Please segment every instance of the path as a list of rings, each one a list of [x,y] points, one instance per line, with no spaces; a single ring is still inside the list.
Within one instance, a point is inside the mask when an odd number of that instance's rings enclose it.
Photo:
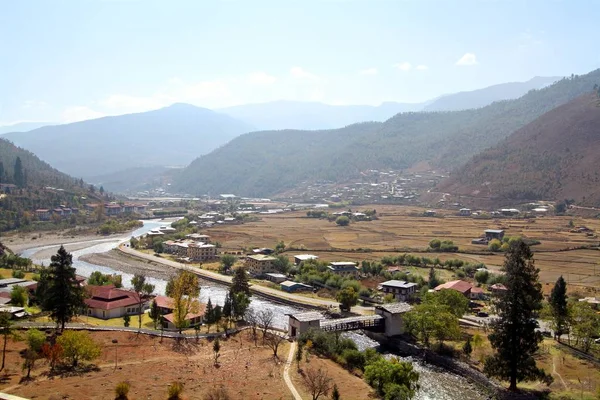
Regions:
[[[302,400],[302,399],[292,382],[289,375],[289,370],[292,363],[294,359],[295,354],[295,350],[297,345],[295,341],[292,340],[289,353],[284,369],[284,380],[286,384],[291,392],[293,396],[294,400]]]
[[[557,375],[560,379],[566,391],[568,389],[567,385],[561,375],[557,372],[556,367],[556,363],[555,361],[556,357],[553,357],[553,373]]]
[[[152,255],[140,252],[125,246],[119,246],[118,250],[130,256],[165,265],[171,267],[179,269],[187,270],[207,279],[227,285],[231,285],[232,277],[206,270],[198,268]],[[278,299],[299,305],[318,307],[333,307],[337,309],[339,305],[339,302],[323,299],[311,298],[290,293],[255,284],[250,286],[251,291],[264,296]],[[373,307],[368,307],[354,306],[352,311],[362,314],[373,314]]]

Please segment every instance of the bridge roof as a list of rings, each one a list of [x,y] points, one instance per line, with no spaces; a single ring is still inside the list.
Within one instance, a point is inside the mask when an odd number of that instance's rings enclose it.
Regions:
[[[301,322],[307,322],[317,320],[322,320],[325,318],[323,314],[319,312],[313,311],[312,312],[308,312],[292,314],[288,314],[290,317],[295,319]]]
[[[382,309],[390,313],[395,314],[403,313],[412,310],[413,307],[409,304],[404,302],[399,302],[397,303],[390,303],[377,306],[376,307],[376,308]]]

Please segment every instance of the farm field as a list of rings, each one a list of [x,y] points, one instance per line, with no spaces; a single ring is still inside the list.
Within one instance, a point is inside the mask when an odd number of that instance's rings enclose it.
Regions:
[[[503,262],[503,254],[489,254],[485,246],[471,244],[472,239],[482,236],[485,229],[504,229],[507,236],[520,236],[540,241],[540,245],[533,246],[537,266],[541,269],[540,279],[544,283],[554,283],[560,274],[564,275],[572,289],[577,286],[586,291],[600,288],[600,252],[596,249],[571,249],[583,246],[598,246],[598,237],[588,237],[583,233],[571,233],[568,225],[571,220],[575,226],[584,225],[597,232],[600,228],[600,219],[566,216],[545,216],[530,220],[512,219],[478,219],[456,216],[454,211],[440,211],[436,217],[422,217],[424,209],[415,207],[379,205],[356,207],[356,211],[376,208],[380,219],[373,221],[355,222],[344,228],[324,219],[306,218],[306,212],[296,212],[264,216],[259,221],[238,225],[215,227],[208,231],[212,238],[222,244],[222,251],[237,251],[254,247],[273,247],[277,241],[283,240],[286,246],[301,249],[287,252],[290,256],[302,252],[314,254],[326,261],[349,261],[375,260],[390,254],[424,252],[433,238],[452,240],[463,251],[475,253],[429,253],[430,258],[437,256],[442,260],[456,258],[471,262],[483,262],[492,270],[498,270]],[[370,252],[356,250],[370,248]]]

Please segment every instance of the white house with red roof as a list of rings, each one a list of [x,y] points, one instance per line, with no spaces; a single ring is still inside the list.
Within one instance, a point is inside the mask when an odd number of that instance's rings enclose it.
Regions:
[[[99,286],[88,285],[86,288],[90,294],[90,298],[84,299],[87,306],[87,315],[102,319],[107,319],[123,317],[125,315],[135,315],[139,314],[139,303],[136,293],[125,289],[117,288],[113,285]],[[142,310],[147,306],[147,300],[142,300]]]
[[[154,301],[156,304],[162,317],[163,327],[168,330],[176,330],[174,312],[174,299],[170,297],[160,295],[155,297]],[[206,310],[206,304],[200,302],[198,312],[194,313],[190,313],[186,315],[187,327],[190,328],[202,324]]]

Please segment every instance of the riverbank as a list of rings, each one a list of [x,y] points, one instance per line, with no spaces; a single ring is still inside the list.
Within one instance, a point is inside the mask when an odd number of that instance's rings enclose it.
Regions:
[[[165,264],[161,264],[148,260],[144,260],[129,255],[116,249],[106,252],[89,254],[80,256],[80,260],[96,265],[105,266],[123,272],[131,274],[141,274],[148,277],[152,277],[158,279],[167,280],[178,272],[178,269]]]
[[[90,246],[91,241],[117,240],[125,237],[125,234],[103,235],[90,234],[80,235],[74,235],[70,233],[72,231],[64,231],[51,233],[41,232],[37,233],[35,232],[26,234],[22,233],[4,236],[1,242],[12,251],[17,254],[22,252],[28,249],[49,246],[70,245],[70,251],[75,251]],[[39,256],[40,252],[35,253],[37,259],[48,258]],[[79,245],[73,243],[80,243]]]

